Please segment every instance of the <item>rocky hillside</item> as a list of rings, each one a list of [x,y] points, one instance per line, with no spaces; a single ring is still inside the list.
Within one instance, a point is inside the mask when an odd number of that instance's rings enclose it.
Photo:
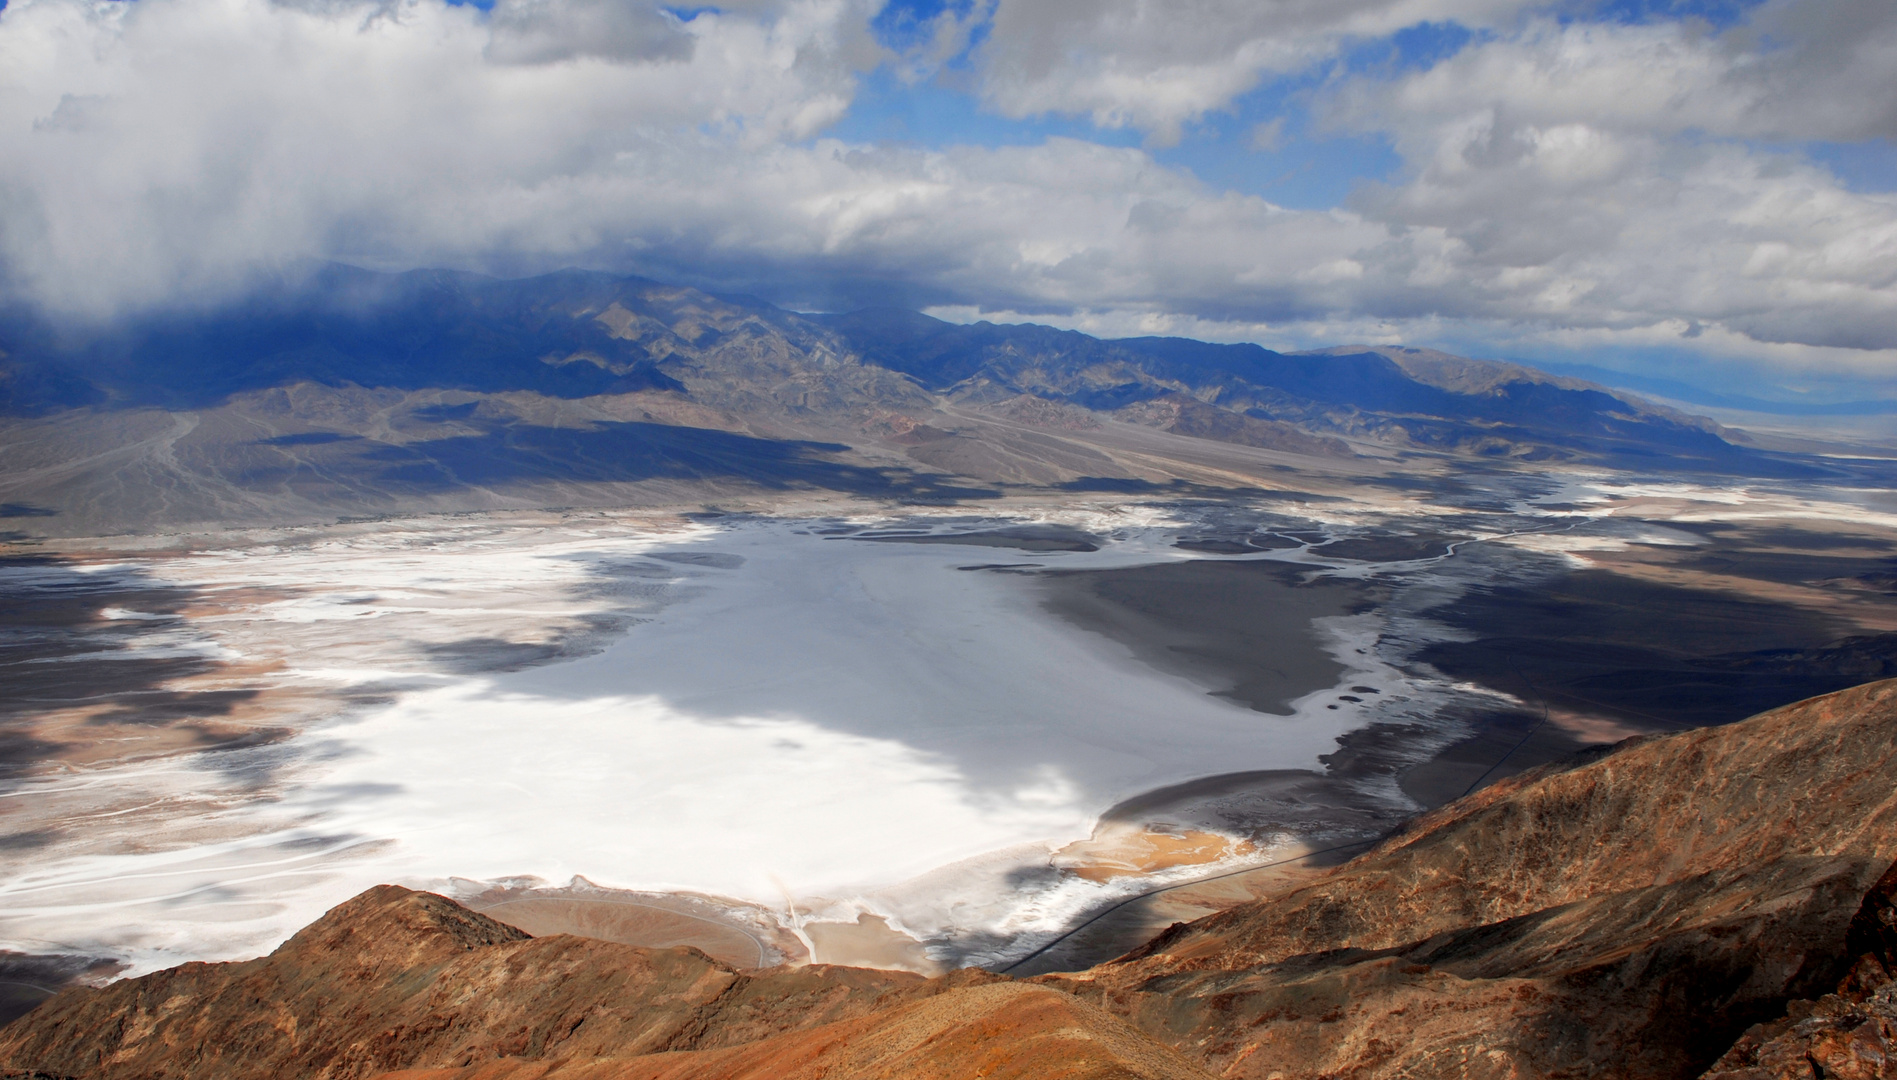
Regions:
[[[1854,958],[1851,971],[1840,981],[1835,991],[1819,999],[1794,1001],[1784,1017],[1752,1028],[1708,1072],[1704,1080],[1824,1080],[1828,1078],[1882,1080],[1897,1071],[1897,977],[1891,961],[1897,957],[1897,870],[1894,866],[1867,895],[1847,931],[1846,955]]]
[[[1809,700],[1730,726],[1641,739],[1500,783],[1418,819],[1374,850],[1292,891],[1174,928],[1132,955],[1085,972],[1021,981],[969,970],[939,979],[832,967],[738,971],[689,949],[649,950],[571,937],[532,938],[436,896],[385,886],[341,905],[266,958],[237,964],[193,964],[97,989],[70,989],[0,1032],[0,1064],[23,1073],[105,1080],[157,1077],[431,1077],[456,1080],[969,1077],[1696,1077],[1710,1068],[1719,1079],[1897,1076],[1897,906],[1897,680]]]
[[[1821,996],[1849,972],[1848,927],[1864,896],[1897,856],[1897,687],[1884,681],[1780,709],[1734,725],[1624,743],[1594,760],[1564,763],[1504,781],[1413,821],[1401,834],[1318,882],[1275,899],[1178,927],[1130,957],[1059,983],[1198,1054],[1224,1075],[1265,1077],[1284,1067],[1274,1048],[1295,1046],[1300,1075],[1692,1076],[1719,1056],[1749,1025],[1779,1016],[1788,1000]]]
[[[1166,1078],[1204,1075],[1179,1055],[1146,1039],[1123,1021],[1057,990],[972,971],[932,980],[904,973],[815,966],[744,974],[689,948],[651,950],[567,936],[534,938],[434,895],[383,885],[333,910],[267,957],[242,964],[190,964],[110,987],[58,997],[5,1030],[1,1061],[59,1077],[371,1077],[391,1071],[482,1066],[485,1075],[539,1077],[555,1062],[590,1073],[610,1059],[610,1077],[817,1076],[827,1067],[837,1076],[964,1076],[972,1064],[1002,1065],[1032,1048],[1031,1059],[1061,1061],[1066,1072],[998,1071],[991,1075]]]

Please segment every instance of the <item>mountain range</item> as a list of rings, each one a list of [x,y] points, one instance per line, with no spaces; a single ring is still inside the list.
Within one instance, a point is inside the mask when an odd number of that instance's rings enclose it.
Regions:
[[[1755,476],[1823,476],[1834,470],[1820,459],[1768,452],[1716,424],[1574,379],[1415,348],[1343,347],[1299,354],[1165,337],[1106,340],[1038,325],[954,324],[898,309],[804,316],[752,299],[576,270],[513,282],[442,270],[388,275],[332,265],[224,306],[76,326],[22,310],[0,317],[0,439],[10,463],[0,482],[0,512],[40,532],[133,529],[194,522],[288,521],[409,510],[689,501],[747,492],[816,490],[927,502],[988,498],[1019,487],[1082,490],[1262,487],[1286,467],[1369,475],[1438,461],[1588,463],[1624,468]]]

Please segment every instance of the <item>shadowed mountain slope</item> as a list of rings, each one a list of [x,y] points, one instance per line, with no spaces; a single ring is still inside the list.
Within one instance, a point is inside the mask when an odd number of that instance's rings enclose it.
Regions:
[[[1897,961],[1897,867],[1893,867],[1868,893],[1848,929],[1846,955],[1854,958],[1852,970],[1840,981],[1835,991],[1818,999],[1793,1002],[1784,1017],[1750,1028],[1706,1075],[1706,1080],[1844,1080],[1881,1080],[1897,1072]]]
[[[0,323],[0,339],[14,368],[61,371],[94,384],[93,401],[183,409],[212,406],[232,394],[306,382],[407,390],[526,391],[567,399],[650,390],[685,390],[687,378],[701,398],[743,382],[730,401],[757,410],[805,402],[815,385],[782,386],[819,370],[831,409],[866,400],[917,401],[901,379],[839,360],[833,336],[788,313],[757,301],[723,298],[638,278],[568,271],[512,282],[444,270],[387,275],[332,265],[308,278],[266,290],[228,308],[143,316],[106,326],[58,329],[22,316]],[[91,403],[52,400],[42,406]]]
[[[906,373],[931,390],[968,400],[994,400],[1024,393],[1100,410],[1122,410],[1144,403],[1185,399],[1251,418],[1395,444],[1534,460],[1583,456],[1615,460],[1665,455],[1685,464],[1717,470],[1755,461],[1758,456],[1727,441],[1717,425],[1576,380],[1551,377],[1517,365],[1474,361],[1426,350],[1347,347],[1285,355],[1251,344],[1222,345],[1180,338],[1153,337],[1106,340],[1035,325],[951,324],[909,311],[873,310],[817,319],[841,334],[866,361]]]
[[[1694,1077],[1732,1048],[1727,1074],[1750,1077],[1802,1047],[1876,1046],[1897,953],[1889,871],[1897,842],[1897,682],[1881,682],[1789,706],[1734,725],[1641,739],[1511,779],[1417,819],[1372,851],[1289,892],[1174,928],[1134,954],[1085,972],[1020,981],[973,971],[937,978],[826,967],[740,972],[689,949],[650,950],[562,936],[534,939],[432,895],[383,886],[340,906],[266,958],[237,964],[193,964],[97,989],[70,989],[0,1032],[0,1066],[95,1080],[165,1076],[358,1078],[389,1072],[456,1080],[966,1077]]]
[[[11,453],[0,501],[98,519],[102,528],[430,509],[636,501],[775,484],[910,498],[916,472],[1046,486],[1088,478],[1203,481],[1203,468],[1187,463],[1219,445],[1273,451],[1321,463],[1422,454],[1533,462],[1559,460],[1759,476],[1820,474],[1826,466],[1735,445],[1715,425],[1573,380],[1420,350],[1346,348],[1298,355],[1172,338],[1104,340],[1042,326],[952,325],[911,311],[812,316],[637,278],[568,271],[512,282],[441,270],[386,275],[334,265],[216,310],[149,314],[102,326],[57,325],[27,312],[0,313],[0,441]],[[897,470],[877,478],[820,469],[786,477],[778,463],[809,448],[767,446],[778,441],[839,446],[855,468]],[[618,422],[718,430],[760,441],[722,444],[710,461],[697,441],[611,427]],[[91,490],[123,477],[135,488],[167,491],[162,508],[117,503],[119,520]],[[1211,465],[1213,475],[1265,468],[1228,452]],[[1137,429],[1146,442],[1131,452],[1111,436]],[[423,473],[389,468],[395,458],[421,463]],[[1170,447],[1151,445],[1154,431],[1176,436]]]

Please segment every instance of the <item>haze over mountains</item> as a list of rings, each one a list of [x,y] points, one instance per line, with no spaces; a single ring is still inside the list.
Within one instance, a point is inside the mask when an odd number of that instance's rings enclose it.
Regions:
[[[1826,475],[1826,465],[1764,452],[1715,424],[1576,380],[1423,350],[1343,347],[1299,355],[1173,338],[1106,340],[1036,325],[953,324],[898,309],[801,316],[756,300],[577,270],[512,282],[441,270],[388,275],[331,265],[227,307],[76,328],[17,312],[0,324],[0,399],[10,462],[0,500],[37,531],[95,530],[202,521],[270,520],[391,510],[638,501],[728,491],[810,488],[928,501],[987,497],[1010,485],[1140,488],[1233,482],[1204,458],[1206,443],[1332,460],[1350,471],[1438,453],[1507,462],[1583,463],[1760,476]]]

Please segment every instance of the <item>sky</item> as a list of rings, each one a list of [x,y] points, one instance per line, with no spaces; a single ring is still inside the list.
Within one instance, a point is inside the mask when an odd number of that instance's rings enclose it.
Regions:
[[[392,270],[445,265],[514,277],[574,265],[754,294],[801,311],[897,304],[956,320],[1039,321],[1109,336],[1173,334],[1291,349],[1350,343],[1400,344],[1662,378],[1760,399],[1807,402],[1897,398],[1897,3],[1868,0],[743,0],[699,8],[630,0],[9,0],[0,10],[0,297],[80,320],[225,302],[314,259]]]

